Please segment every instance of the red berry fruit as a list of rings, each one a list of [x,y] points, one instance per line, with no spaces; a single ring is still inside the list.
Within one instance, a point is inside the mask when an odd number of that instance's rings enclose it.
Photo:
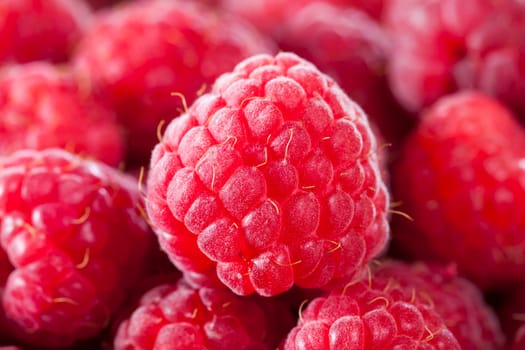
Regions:
[[[492,98],[473,92],[466,92],[443,98],[422,116],[421,122],[407,141],[393,177],[396,199],[403,203],[402,209],[414,218],[413,222],[405,224],[403,229],[395,230],[394,237],[400,249],[414,257],[423,259],[430,258],[456,262],[459,269],[483,287],[492,287],[524,280],[525,256],[525,218],[520,210],[525,206],[524,171],[525,132],[508,109]]]
[[[443,95],[460,90],[476,88],[508,104],[517,112],[525,113],[525,105],[523,97],[525,91],[525,5],[521,0],[388,0],[385,10],[385,21],[391,32],[395,48],[392,52],[389,74],[392,90],[402,104],[411,111],[416,112],[430,105]]]
[[[395,262],[387,262],[377,268],[372,275],[360,280],[353,281],[323,297],[316,298],[302,311],[298,325],[288,334],[283,350],[310,349],[442,349],[500,349],[503,340],[497,319],[493,313],[483,301],[480,293],[471,283],[452,274],[447,268],[431,267],[423,264],[407,265]]]
[[[2,301],[7,321],[0,324],[0,328],[9,330],[10,335],[19,342],[46,347],[64,347],[72,344],[76,341],[92,337],[104,329],[113,314],[122,302],[126,292],[142,275],[153,236],[141,215],[142,201],[135,181],[102,163],[87,161],[59,149],[49,149],[44,151],[20,151],[0,160],[0,241],[14,268],[7,280],[2,296]]]
[[[347,94],[361,106],[386,140],[397,145],[406,132],[408,120],[390,92],[386,75],[386,69],[391,48],[388,35],[380,24],[361,11],[350,7],[342,8],[329,3],[319,2],[314,2],[302,7],[283,23],[280,42],[282,48],[291,51],[312,62],[322,71],[334,78]]]
[[[222,350],[275,349],[280,340],[292,326],[292,318],[289,310],[281,306],[277,299],[249,298],[242,298],[233,294],[226,289],[206,288],[192,288],[182,280],[175,284],[163,284],[153,288],[143,295],[137,308],[133,310],[132,314],[120,324],[114,343],[115,350],[153,350],[174,349],[197,350],[205,349],[212,350]]]
[[[54,62],[62,62],[67,61],[76,42],[89,24],[92,15],[84,0],[1,0],[0,5],[0,31],[1,35],[0,46],[0,64],[7,62],[25,62],[41,60],[48,60]]]
[[[42,149],[54,147],[64,148],[84,156],[95,158],[116,167],[124,158],[124,141],[122,132],[112,111],[95,100],[80,82],[76,80],[69,70],[41,62],[21,65],[6,66],[0,69],[0,113],[1,117],[0,130],[0,155],[6,155],[19,149]]]
[[[199,98],[186,114],[172,121],[153,153],[148,180],[147,208],[161,244],[177,267],[183,271],[215,275],[237,294],[246,295],[254,292],[266,296],[276,295],[291,288],[294,283],[304,287],[321,287],[336,279],[351,276],[362,270],[368,261],[382,252],[386,245],[389,233],[387,221],[388,194],[378,169],[377,145],[366,116],[359,106],[349,99],[332,79],[317,70],[313,65],[293,54],[281,53],[276,56],[258,55],[241,62],[233,71],[219,78],[210,93]]]
[[[162,120],[170,120],[180,114],[185,105],[180,101],[183,95],[189,104],[206,89],[206,84],[211,84],[217,76],[232,69],[237,62],[256,53],[269,52],[274,47],[246,24],[233,17],[216,13],[204,6],[186,1],[156,0],[131,2],[100,13],[77,47],[74,62],[77,73],[88,83],[108,99],[128,133],[129,162],[141,165],[146,163],[157,140],[157,127]]]

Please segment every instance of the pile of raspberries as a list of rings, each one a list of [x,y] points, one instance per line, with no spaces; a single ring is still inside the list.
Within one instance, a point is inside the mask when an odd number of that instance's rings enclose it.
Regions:
[[[0,0],[0,350],[525,350],[525,1],[517,0]]]

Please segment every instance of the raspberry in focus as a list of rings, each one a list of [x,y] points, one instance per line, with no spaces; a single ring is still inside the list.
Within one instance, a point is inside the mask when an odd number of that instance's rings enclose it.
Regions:
[[[255,293],[269,297],[283,292],[295,285],[311,288],[322,287],[335,280],[348,277],[361,272],[368,261],[383,252],[388,239],[387,211],[389,197],[378,168],[377,146],[366,116],[360,107],[346,96],[336,83],[308,62],[291,53],[281,53],[276,56],[258,55],[241,62],[233,71],[220,77],[210,93],[199,98],[186,114],[172,121],[153,152],[148,180],[147,209],[163,248],[177,267],[184,272],[216,276],[236,294],[245,295]]]

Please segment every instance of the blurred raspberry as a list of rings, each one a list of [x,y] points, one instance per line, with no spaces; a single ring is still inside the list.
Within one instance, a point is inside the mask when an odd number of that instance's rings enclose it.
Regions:
[[[116,121],[113,113],[94,99],[81,83],[76,81],[69,70],[46,63],[39,62],[20,65],[6,66],[0,70],[0,112],[2,116],[0,124],[0,155],[5,155],[20,149],[43,149],[53,147],[65,148],[81,155],[96,158],[116,167],[124,159],[124,142],[122,132]]]
[[[460,271],[470,277],[483,288],[502,287],[506,284],[524,281],[525,255],[525,220],[521,208],[525,207],[524,170],[525,131],[508,109],[494,99],[476,92],[463,92],[440,100],[421,117],[421,122],[407,141],[393,176],[394,197],[403,203],[400,209],[413,217],[413,223],[402,219],[405,227],[395,229],[393,236],[398,248],[405,254],[422,259],[436,259],[456,262]]]
[[[2,301],[6,318],[0,326],[19,342],[46,347],[66,347],[78,340],[87,339],[102,331],[130,288],[142,275],[147,266],[147,260],[153,237],[141,215],[142,202],[135,181],[101,163],[83,160],[60,149],[50,149],[43,151],[20,151],[0,160],[0,241],[14,268],[7,280],[2,296]]]
[[[193,289],[182,280],[175,284],[163,284],[153,288],[143,295],[139,304],[130,316],[122,322],[114,341],[114,350],[146,350],[181,349],[194,350],[207,349],[211,350],[228,349],[244,350],[253,349],[274,349],[281,339],[292,326],[292,318],[288,310],[280,305],[278,299],[248,298],[241,298],[224,289],[206,288]]]
[[[376,18],[380,18],[383,7],[384,0],[291,0],[287,1],[277,0],[252,0],[248,1],[228,0],[215,0],[223,9],[247,20],[252,23],[264,33],[277,39],[281,39],[282,24],[295,16],[298,9],[313,3],[326,3],[343,7],[354,7],[362,10]]]
[[[293,54],[281,53],[276,56],[258,55],[241,62],[233,71],[220,77],[210,93],[199,98],[186,114],[172,121],[153,153],[148,180],[148,211],[162,246],[181,271],[215,275],[238,295],[256,293],[267,296],[279,294],[291,288],[294,283],[303,287],[321,287],[338,278],[345,278],[360,272],[368,261],[382,252],[388,240],[387,210],[389,198],[378,168],[377,144],[364,112],[348,98],[332,79],[317,70],[313,65]]]
[[[380,132],[387,141],[397,145],[406,133],[408,126],[408,120],[390,92],[386,76],[386,69],[389,56],[390,46],[389,38],[379,23],[361,11],[350,7],[342,8],[329,3],[313,2],[294,11],[294,16],[284,21],[281,38],[281,47],[286,50],[292,51],[315,64],[319,69],[333,77],[351,98],[360,104],[372,121],[377,125]]]
[[[184,105],[181,101],[182,94],[188,104],[206,90],[206,84],[211,84],[216,77],[222,73],[231,70],[236,63],[252,54],[271,51],[273,47],[268,41],[243,22],[234,17],[219,14],[204,6],[186,1],[155,0],[130,2],[99,13],[93,25],[78,46],[74,60],[77,73],[104,96],[114,107],[120,120],[128,132],[128,162],[143,165],[147,163],[153,147],[157,141],[156,130],[162,120],[168,121],[177,116],[183,111]]]
[[[497,98],[512,107],[516,112],[525,113],[525,105],[523,97],[525,90],[525,45],[525,4],[520,0],[388,0],[385,10],[385,22],[392,35],[395,48],[392,53],[389,77],[393,92],[408,110],[416,112],[429,105],[445,94],[464,89],[479,89]]]
[[[1,0],[0,5],[0,64],[11,61],[18,62],[26,62],[40,60],[49,60],[55,62],[62,62],[67,61],[75,44],[88,25],[91,19],[91,13],[84,0]]]

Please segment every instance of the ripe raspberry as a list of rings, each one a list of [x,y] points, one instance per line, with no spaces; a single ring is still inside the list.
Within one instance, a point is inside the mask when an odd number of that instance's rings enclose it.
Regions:
[[[391,30],[396,49],[392,53],[389,75],[391,85],[394,93],[407,109],[416,112],[429,105],[445,94],[459,90],[477,88],[497,98],[513,107],[518,112],[525,113],[525,64],[525,6],[521,0],[389,0],[385,10],[386,24]]]
[[[227,0],[215,0],[223,9],[247,20],[252,23],[263,32],[277,39],[281,37],[282,24],[295,16],[298,9],[313,3],[322,2],[340,6],[350,6],[355,7],[367,12],[370,15],[379,18],[382,10],[384,0],[291,0],[287,1],[277,0],[253,0],[249,1]]]
[[[184,271],[215,275],[237,294],[245,295],[255,292],[268,297],[289,290],[293,284],[305,287],[321,287],[333,280],[350,276],[363,268],[369,260],[383,251],[388,237],[387,215],[388,195],[378,169],[376,142],[363,111],[347,97],[332,79],[318,71],[313,65],[293,54],[281,53],[276,56],[258,55],[241,62],[233,71],[220,77],[210,93],[199,98],[186,114],[172,121],[153,153],[148,181],[148,211],[157,231],[161,245],[178,268]]]
[[[91,12],[83,0],[1,0],[0,5],[0,31],[2,38],[0,42],[0,64],[11,61],[20,62],[26,62],[40,60],[49,60],[55,62],[65,62],[69,57],[74,45],[89,23],[91,18]]]
[[[164,0],[138,1],[122,5],[100,14],[79,45],[74,58],[76,70],[81,77],[108,98],[128,132],[129,161],[139,164],[146,163],[157,140],[156,130],[160,120],[170,120],[179,114],[183,106],[180,96],[172,96],[173,91],[184,95],[188,103],[192,102],[217,76],[232,69],[238,61],[253,54],[272,50],[273,46],[246,24],[233,17],[218,14],[203,6],[186,1]]]
[[[457,263],[459,269],[483,287],[491,287],[525,280],[524,270],[525,266],[525,220],[521,210],[525,205],[525,193],[523,189],[525,137],[524,130],[506,108],[491,98],[475,92],[465,92],[441,99],[423,116],[420,124],[408,140],[393,177],[396,199],[402,201],[404,210],[415,220],[408,229],[395,230],[394,237],[402,250],[417,258],[436,258]]]
[[[301,314],[298,324],[289,334],[285,342],[284,350],[306,349],[474,349],[499,349],[503,340],[496,318],[484,303],[480,293],[471,283],[450,273],[450,269],[428,266],[423,264],[407,265],[396,262],[386,262],[375,271],[374,275],[359,281],[353,281],[326,296],[314,299]]]
[[[40,62],[21,65],[7,66],[0,70],[0,113],[2,120],[0,124],[0,154],[5,155],[20,149],[43,149],[53,147],[65,148],[80,154],[94,157],[114,166],[118,165],[124,158],[124,142],[122,133],[115,120],[113,113],[94,99],[74,78],[70,71]]]
[[[143,205],[136,184],[132,179],[101,163],[83,160],[60,149],[50,149],[43,151],[20,151],[0,160],[0,241],[14,267],[7,280],[2,300],[8,322],[0,325],[20,342],[29,343],[43,347],[65,347],[78,340],[90,338],[101,331],[124,298],[127,288],[131,287],[142,274],[153,235],[142,218],[138,208]]]
[[[314,2],[297,10],[292,17],[284,22],[282,31],[281,46],[284,50],[292,51],[315,64],[320,70],[332,76],[349,96],[357,102],[365,111],[369,117],[378,127],[381,134],[390,142],[398,144],[408,125],[406,117],[390,92],[385,72],[390,49],[389,39],[386,33],[378,23],[361,11],[351,8],[341,8],[330,3]]]
[[[127,320],[121,323],[114,341],[114,350],[147,350],[176,349],[198,350],[203,349],[215,350],[224,349],[274,349],[280,340],[293,325],[291,314],[274,299],[252,298],[241,298],[224,289],[205,288],[193,289],[182,280],[175,284],[162,284],[145,293],[138,306]]]

